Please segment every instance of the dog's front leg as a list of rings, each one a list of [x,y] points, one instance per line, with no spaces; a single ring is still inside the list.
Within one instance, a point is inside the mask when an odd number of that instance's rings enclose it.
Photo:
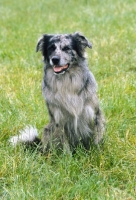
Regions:
[[[53,123],[51,123],[47,125],[44,129],[44,131],[42,140],[43,148],[43,152],[47,153],[54,150],[57,151],[63,151],[61,150],[68,152],[70,151],[70,149],[68,141],[62,127],[57,127],[59,126],[55,127],[57,126]]]

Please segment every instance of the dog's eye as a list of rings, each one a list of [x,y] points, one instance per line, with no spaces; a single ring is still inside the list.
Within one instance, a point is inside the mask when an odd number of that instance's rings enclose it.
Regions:
[[[70,47],[68,46],[64,46],[66,47],[62,47],[64,48],[61,50],[66,51],[70,50]]]
[[[56,49],[55,45],[50,45],[48,48],[49,51],[54,51]]]

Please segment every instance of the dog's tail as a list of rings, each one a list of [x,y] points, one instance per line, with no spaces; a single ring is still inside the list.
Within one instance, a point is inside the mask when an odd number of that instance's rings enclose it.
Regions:
[[[38,137],[38,132],[36,128],[31,126],[26,126],[26,128],[22,130],[19,131],[20,134],[16,136],[11,137],[9,140],[10,143],[14,146],[15,146],[22,143],[23,144],[30,146],[37,146],[41,144],[41,140]]]

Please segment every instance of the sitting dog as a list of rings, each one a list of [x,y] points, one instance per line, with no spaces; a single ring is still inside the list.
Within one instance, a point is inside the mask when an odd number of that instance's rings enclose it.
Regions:
[[[66,150],[74,151],[80,145],[89,150],[91,143],[99,144],[103,137],[105,120],[99,106],[98,98],[96,93],[97,85],[93,74],[89,71],[87,61],[85,55],[85,51],[86,47],[92,48],[92,46],[88,39],[81,34],[77,32],[73,34],[59,34],[57,35],[45,34],[39,39],[37,44],[36,51],[41,51],[43,56],[44,64],[44,73],[42,85],[42,92],[45,99],[49,114],[50,118],[50,122],[44,129],[42,141],[43,150],[46,152],[50,151],[52,148]],[[19,142],[23,142],[28,144],[40,142],[36,128],[31,127],[27,127],[22,131],[21,131],[20,135],[12,137],[10,141],[14,144],[17,144]]]

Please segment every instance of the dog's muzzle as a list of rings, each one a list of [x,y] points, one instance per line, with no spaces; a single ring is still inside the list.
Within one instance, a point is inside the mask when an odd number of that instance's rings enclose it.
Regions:
[[[52,59],[52,63],[54,64],[53,69],[55,74],[64,74],[69,67],[69,64],[63,65],[65,66],[59,65],[60,61],[60,57],[58,56],[53,56]]]

